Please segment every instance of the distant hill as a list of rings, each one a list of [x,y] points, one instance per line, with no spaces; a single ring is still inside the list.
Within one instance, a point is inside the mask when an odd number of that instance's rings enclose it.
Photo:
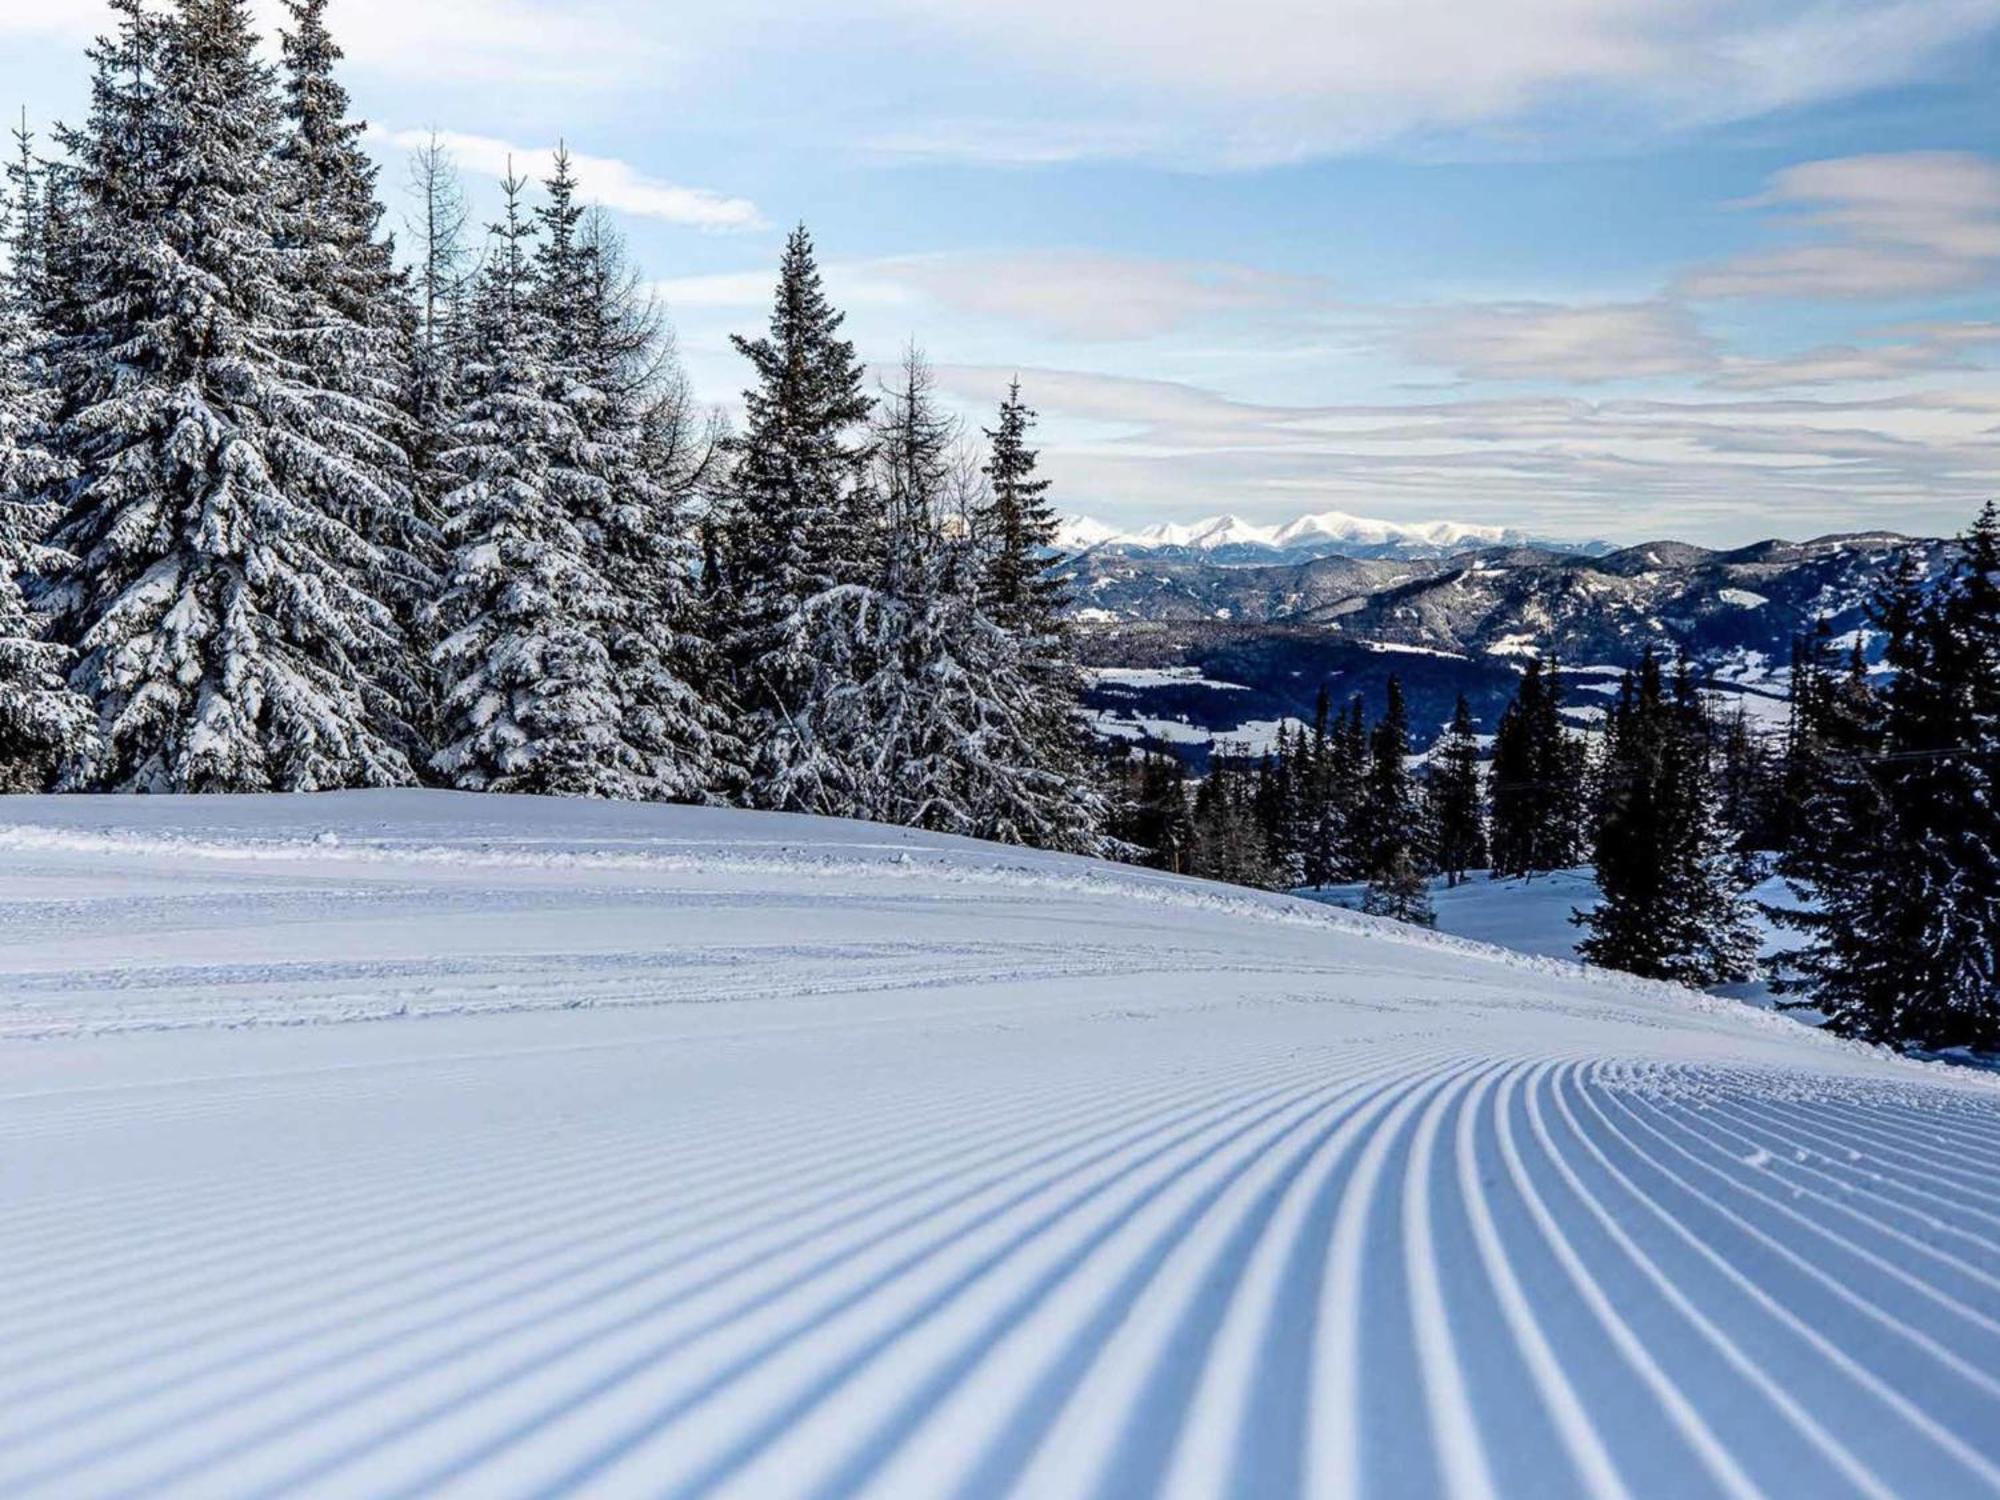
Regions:
[[[1523,544],[1480,548],[1443,557],[1375,558],[1332,556],[1288,564],[1229,565],[1179,549],[1092,548],[1070,560],[1081,655],[1096,671],[1089,702],[1105,732],[1131,739],[1149,735],[1181,744],[1198,759],[1217,738],[1266,741],[1285,718],[1308,719],[1322,685],[1338,703],[1357,691],[1376,705],[1392,673],[1411,694],[1413,724],[1422,743],[1448,718],[1458,693],[1466,693],[1488,730],[1512,692],[1521,661],[1536,654],[1564,664],[1578,723],[1597,718],[1619,675],[1650,646],[1667,657],[1687,655],[1711,687],[1766,725],[1781,726],[1788,713],[1790,642],[1824,615],[1837,635],[1877,653],[1866,603],[1908,548],[1936,575],[1948,564],[1951,543],[1877,532],[1719,550],[1665,540],[1591,556]]]

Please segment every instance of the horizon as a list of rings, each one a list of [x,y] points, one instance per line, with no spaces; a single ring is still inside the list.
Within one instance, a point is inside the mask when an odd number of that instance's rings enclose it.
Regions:
[[[453,150],[484,221],[508,157],[534,173],[561,140],[659,292],[699,397],[730,410],[748,374],[727,339],[762,327],[786,227],[805,221],[864,358],[883,368],[914,338],[960,416],[976,429],[1017,370],[1035,408],[1060,509],[1129,530],[1232,513],[1265,527],[1328,509],[1407,524],[1438,519],[1621,545],[1665,537],[1713,546],[1876,530],[1950,536],[2000,487],[2000,175],[1989,81],[2000,58],[2000,0],[1767,3],[1668,18],[1630,0],[1548,7],[1492,0],[1469,19],[1441,5],[1348,4],[1312,18],[1263,0],[1221,23],[1197,6],[1015,9],[870,0],[807,8],[760,0],[714,15],[660,16],[629,0],[559,8],[539,0],[463,0],[420,8],[335,0],[329,14],[396,227],[408,150],[435,129]],[[37,130],[82,113],[85,45],[106,14],[94,0],[48,8],[0,0],[15,92]]]

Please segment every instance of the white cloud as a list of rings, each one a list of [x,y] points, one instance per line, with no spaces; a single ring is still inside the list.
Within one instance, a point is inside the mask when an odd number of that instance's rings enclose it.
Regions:
[[[2000,24],[2000,0],[1779,0],[1761,5],[1663,4],[1648,0],[1306,0],[1093,0],[881,0],[920,20],[956,49],[1009,59],[1070,86],[1059,111],[1028,114],[999,137],[1049,151],[1066,142],[1078,156],[1136,154],[1228,166],[1300,159],[1402,137],[1515,124],[1546,110],[1585,112],[1617,127],[1673,127],[1748,117],[1917,77],[1965,40]],[[981,159],[992,156],[989,138],[947,122],[947,133]],[[897,137],[925,147],[927,132],[904,130]]]
[[[644,12],[623,0],[331,0],[327,22],[351,61],[361,69],[424,79],[528,81],[582,85],[614,78],[634,78],[659,69],[675,55],[671,30],[649,26]],[[27,34],[83,41],[110,28],[113,15],[103,0],[0,0],[0,36]],[[256,0],[255,14],[268,39],[286,22],[280,0]]]
[[[1752,399],[1587,401],[1547,396],[1413,404],[1291,407],[1241,402],[1190,386],[1057,370],[1021,371],[1025,394],[1045,418],[1046,466],[1066,506],[1136,523],[1226,510],[1264,521],[1324,507],[1412,520],[1439,513],[1573,534],[1735,537],[1883,526],[1955,529],[2000,482],[2000,456],[1989,436],[2000,416],[2000,379],[1968,377],[1963,388],[1859,400]],[[939,375],[954,397],[980,406],[997,400],[1012,369],[947,367]]]
[[[1447,367],[1468,378],[1505,381],[1539,379],[1589,383],[1687,373],[1711,367],[1715,349],[1685,307],[1667,300],[1579,305],[1532,302],[1472,304],[1423,310],[1411,319],[1401,340],[1406,353],[1421,363]]]
[[[584,199],[616,211],[709,230],[739,230],[763,227],[763,218],[751,200],[663,182],[622,161],[571,152],[571,165]],[[495,138],[462,133],[406,130],[380,135],[388,143],[408,151],[436,139],[464,169],[498,179],[511,170],[538,182],[553,171],[554,147],[525,147]]]
[[[1978,368],[1968,352],[1986,346],[2000,346],[2000,323],[1986,322],[1911,324],[1879,331],[1885,342],[1823,346],[1792,356],[1770,359],[1729,358],[1705,384],[1719,389],[1770,390],[1837,384],[1867,384],[1902,379],[1912,375]]]
[[[1026,334],[1078,342],[1111,343],[1154,338],[1218,319],[1286,309],[1303,317],[1330,304],[1324,283],[1239,266],[1062,250],[1030,250],[901,256],[822,266],[831,297],[844,308],[938,310]],[[657,291],[671,308],[756,308],[769,304],[774,272],[760,271],[688,278],[660,283]]]
[[[1680,284],[1687,295],[1699,298],[1886,298],[1942,292],[1980,285],[2000,271],[2000,162],[1965,152],[1913,152],[1850,157],[1802,164],[1777,173],[1766,192],[1746,206],[1797,212],[1820,237],[1816,242],[1743,255],[1691,273]]]

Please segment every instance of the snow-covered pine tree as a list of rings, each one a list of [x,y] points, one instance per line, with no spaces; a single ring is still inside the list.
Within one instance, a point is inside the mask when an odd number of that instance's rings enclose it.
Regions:
[[[446,498],[446,536],[451,552],[440,610],[444,634],[435,651],[443,690],[443,740],[433,765],[451,784],[466,789],[558,795],[643,798],[651,792],[650,767],[630,749],[622,733],[623,705],[604,629],[611,590],[596,565],[602,550],[571,508],[575,477],[555,472],[582,441],[564,378],[553,363],[554,340],[531,265],[533,231],[521,200],[526,183],[511,174],[504,183],[505,209],[477,290],[459,408],[439,463],[461,482]]]
[[[1748,905],[1741,896],[1734,834],[1720,822],[1712,724],[1684,665],[1669,699],[1657,658],[1648,650],[1637,673],[1628,673],[1610,721],[1599,802],[1595,857],[1601,902],[1576,919],[1591,931],[1577,949],[1590,962],[1644,976],[1699,986],[1746,979],[1755,965],[1756,944]]]
[[[458,381],[470,332],[469,305],[474,284],[472,251],[466,240],[471,215],[455,163],[442,140],[434,134],[410,154],[406,190],[411,207],[405,221],[412,247],[413,326],[410,357],[410,386],[404,400],[410,423],[412,478],[419,516],[441,535],[444,495],[457,487],[454,477],[440,466],[440,457],[449,445],[447,430],[460,400]]]
[[[1435,825],[1437,866],[1454,887],[1463,881],[1468,871],[1486,868],[1490,860],[1479,746],[1469,701],[1461,694],[1449,729],[1434,755],[1430,777],[1430,798]]]
[[[80,652],[71,682],[94,700],[105,732],[98,783],[116,789],[219,791],[395,784],[412,779],[396,708],[374,689],[373,667],[398,651],[397,621],[378,593],[383,553],[299,477],[340,467],[342,456],[321,428],[319,398],[285,347],[295,330],[276,165],[282,115],[271,70],[258,59],[247,0],[180,0],[162,13],[119,0],[117,33],[98,47],[90,120],[68,136],[74,201],[63,270],[73,281],[51,360],[60,406],[52,444],[69,475],[51,489],[64,513],[53,538],[66,555],[46,583],[57,638]]]
[[[544,245],[571,247],[539,264],[552,318],[559,317],[557,363],[568,374],[565,395],[581,439],[564,466],[584,480],[577,491],[584,528],[602,551],[601,571],[609,590],[603,623],[623,705],[624,737],[647,772],[652,798],[699,801],[740,776],[741,747],[732,734],[715,653],[701,625],[695,587],[697,567],[693,507],[715,456],[715,431],[696,411],[656,306],[627,260],[623,243],[601,212],[570,217],[575,182],[564,152],[550,186]]]
[[[882,505],[884,571],[872,614],[878,629],[868,646],[872,671],[864,685],[866,738],[850,746],[863,816],[1006,842],[1082,850],[1097,845],[1098,800],[1080,765],[1051,757],[1046,662],[1033,653],[1052,639],[1003,625],[986,580],[993,533],[980,523],[991,512],[952,419],[938,406],[928,365],[912,347],[896,384],[878,403],[873,491]]]
[[[39,791],[88,767],[96,721],[88,701],[70,689],[65,679],[71,653],[43,639],[42,623],[28,607],[23,584],[59,561],[41,540],[51,516],[39,499],[54,477],[54,461],[42,445],[49,412],[40,359],[43,332],[36,324],[39,221],[37,183],[24,126],[17,136],[23,158],[9,174],[10,193],[0,196],[0,242],[8,247],[4,273],[0,273],[0,792]]]
[[[711,694],[706,648],[694,623],[692,536],[686,512],[701,471],[687,469],[691,434],[665,426],[678,407],[661,405],[660,379],[674,377],[656,309],[624,259],[624,246],[605,219],[582,204],[569,151],[559,147],[539,209],[532,292],[548,342],[548,395],[566,409],[569,421],[548,432],[550,491],[571,517],[589,553],[580,561],[597,575],[598,593],[587,608],[610,661],[620,704],[618,760],[633,770],[624,795],[685,802],[702,799],[720,781],[727,722]]]
[[[1427,855],[1422,793],[1408,767],[1410,748],[1407,710],[1400,680],[1392,676],[1388,682],[1385,712],[1371,735],[1364,822],[1368,832],[1369,866],[1363,908],[1367,913],[1417,925],[1432,926],[1436,920],[1425,878]]]
[[[1006,638],[993,663],[993,700],[1017,702],[1012,774],[995,781],[978,821],[1004,839],[1055,850],[1086,853],[1096,847],[1105,812],[1089,774],[1089,755],[1079,713],[1082,683],[1070,654],[1069,583],[1052,569],[1058,518],[1048,498],[1050,482],[1039,475],[1039,454],[1029,441],[1037,414],[1024,402],[1017,377],[1001,406],[996,427],[985,432],[989,445],[983,499],[966,519],[978,552],[973,601]]]
[[[752,366],[756,382],[744,393],[745,429],[727,445],[731,464],[719,537],[719,604],[750,758],[746,796],[757,807],[841,815],[862,803],[868,728],[860,685],[875,672],[884,623],[879,606],[884,528],[869,484],[866,422],[873,408],[852,343],[839,337],[843,317],[825,297],[810,235],[801,226],[788,238],[767,336],[733,341]]]
[[[380,566],[371,589],[392,605],[402,629],[386,655],[367,664],[376,687],[409,727],[405,748],[414,764],[424,760],[436,693],[428,663],[412,642],[428,639],[442,561],[441,534],[417,501],[411,446],[415,435],[405,403],[413,383],[411,358],[414,324],[407,278],[396,265],[392,241],[382,233],[376,167],[359,145],[366,126],[349,118],[350,98],[335,74],[343,54],[324,23],[328,0],[283,0],[290,25],[281,32],[286,124],[277,154],[277,191],[288,328],[277,345],[295,366],[300,421],[316,439],[312,447],[280,454],[279,482],[293,494],[305,495],[376,545]]]

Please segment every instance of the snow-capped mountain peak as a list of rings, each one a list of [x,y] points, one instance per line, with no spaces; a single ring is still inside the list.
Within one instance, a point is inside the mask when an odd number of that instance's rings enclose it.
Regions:
[[[1446,520],[1405,523],[1330,511],[1306,515],[1282,524],[1264,525],[1227,514],[1186,523],[1164,523],[1127,531],[1087,517],[1065,517],[1058,533],[1058,546],[1073,553],[1106,546],[1140,552],[1174,549],[1197,551],[1217,561],[1250,563],[1300,561],[1326,555],[1385,556],[1431,556],[1475,547],[1533,545],[1537,539],[1509,528]]]

